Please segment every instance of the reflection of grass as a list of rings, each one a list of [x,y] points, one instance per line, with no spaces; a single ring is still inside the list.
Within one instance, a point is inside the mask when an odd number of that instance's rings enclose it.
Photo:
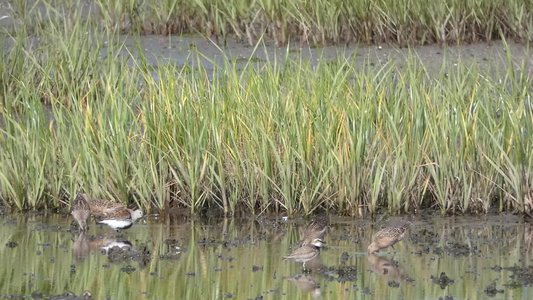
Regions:
[[[214,37],[234,35],[251,43],[264,34],[274,39],[277,44],[283,44],[290,39],[299,40],[316,44],[347,42],[390,42],[404,44],[443,42],[472,42],[498,38],[501,32],[507,36],[525,41],[531,38],[533,26],[532,6],[531,1],[518,0],[506,1],[501,0],[475,1],[450,0],[446,1],[366,0],[361,1],[325,0],[305,1],[263,0],[259,1],[245,0],[216,1],[208,0],[185,1],[173,0],[132,0],[126,1],[110,0],[96,0],[92,2],[92,10],[86,9],[83,15],[90,15],[92,19],[111,31],[168,34],[199,32]],[[43,1],[38,5],[33,6],[19,0],[12,7],[16,18],[26,22],[36,22],[33,17],[40,6],[49,6],[57,11],[73,11],[76,6],[76,1],[68,1],[66,5],[59,1]]]
[[[256,222],[244,222],[228,219],[206,223],[197,220],[135,227],[122,234],[134,244],[148,243],[152,260],[142,269],[136,261],[112,263],[95,248],[84,260],[76,261],[71,254],[76,234],[57,230],[59,225],[64,229],[70,221],[60,220],[58,215],[45,218],[22,215],[9,217],[17,222],[0,226],[0,290],[2,295],[21,294],[28,296],[36,290],[46,295],[57,295],[69,290],[79,295],[86,290],[90,291],[95,299],[138,299],[146,292],[146,299],[213,299],[225,293],[232,293],[237,298],[251,299],[261,295],[286,295],[291,299],[305,296],[309,293],[285,279],[301,273],[301,264],[280,259],[298,243],[297,228],[282,224],[263,226]],[[528,225],[494,219],[490,223],[461,224],[449,218],[433,218],[434,224],[423,223],[419,226],[439,234],[439,240],[431,248],[451,241],[481,249],[481,255],[457,256],[431,253],[421,255],[413,254],[417,249],[427,246],[414,243],[408,238],[397,244],[396,250],[383,251],[380,255],[387,259],[396,261],[401,273],[415,280],[411,283],[393,275],[372,273],[366,255],[356,254],[365,249],[373,231],[359,224],[337,225],[325,236],[329,247],[320,253],[324,266],[334,269],[356,269],[354,281],[338,282],[334,270],[326,273],[314,272],[308,275],[321,285],[321,294],[335,299],[352,298],[367,287],[378,299],[434,299],[447,294],[462,298],[482,298],[485,287],[495,282],[498,289],[504,287],[506,298],[517,297],[528,292],[526,287],[508,288],[503,285],[512,282],[509,276],[513,273],[505,269],[530,259],[522,249],[528,241],[524,238],[530,229]],[[183,251],[177,260],[162,260],[159,255],[169,253],[164,241],[169,238],[177,239]],[[431,281],[430,276],[438,276],[443,271],[456,282],[443,290]],[[89,234],[99,235],[110,232],[105,228],[98,228],[93,225]],[[129,274],[120,270],[128,264],[137,270]],[[7,241],[17,241],[18,247],[13,249],[4,246]],[[286,228],[290,231],[279,240],[273,238]],[[390,278],[400,283],[399,287],[393,288],[388,285]],[[344,251],[348,257],[342,265],[339,259]],[[493,266],[501,266],[503,270],[492,270]],[[263,268],[253,272],[253,265]],[[47,223],[46,227],[39,226],[41,222]],[[348,239],[339,238],[349,233]]]
[[[211,73],[200,65],[150,67],[139,48],[140,58],[124,57],[113,39],[104,49],[105,37],[82,21],[49,22],[45,29],[35,29],[40,41],[30,46],[24,26],[15,35],[16,42],[0,63],[0,121],[3,125],[0,137],[0,197],[9,205],[19,209],[63,206],[65,191],[72,193],[80,187],[97,196],[133,201],[145,209],[152,207],[184,206],[195,212],[207,207],[218,207],[230,214],[241,208],[251,212],[280,211],[309,213],[322,206],[351,214],[384,208],[391,212],[409,211],[414,207],[435,207],[444,212],[486,212],[492,207],[522,211],[531,210],[532,142],[531,80],[526,63],[503,74],[490,74],[469,66],[459,66],[429,75],[414,57],[410,57],[406,68],[400,71],[394,66],[354,68],[354,61],[343,59],[314,66],[291,60],[282,65],[275,62],[249,63],[238,70],[235,62],[219,66]]]

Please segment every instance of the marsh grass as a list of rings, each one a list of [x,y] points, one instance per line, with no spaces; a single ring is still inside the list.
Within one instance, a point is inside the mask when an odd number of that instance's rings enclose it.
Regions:
[[[125,50],[112,31],[100,31],[91,20],[70,18],[49,8],[43,27],[34,29],[35,39],[29,38],[28,28],[22,27],[12,36],[2,37],[13,42],[0,61],[0,122],[0,196],[6,205],[20,210],[68,206],[68,196],[82,189],[94,195],[134,203],[144,209],[165,209],[175,206],[188,207],[193,213],[215,207],[230,215],[241,210],[257,214],[267,212],[308,213],[324,208],[352,215],[385,210],[393,214],[432,206],[442,212],[486,212],[492,209],[530,212],[532,207],[532,115],[530,66],[525,61],[516,67],[508,56],[508,68],[504,74],[481,70],[474,65],[446,66],[430,74],[414,55],[410,55],[404,67],[390,63],[377,68],[369,64],[356,69],[355,58],[342,58],[313,65],[303,60],[249,62],[243,67],[228,59],[210,71],[199,62],[203,57],[192,49],[190,62],[183,67],[162,63],[151,66],[139,46],[135,55]],[[272,15],[278,14],[280,7],[267,6]]]
[[[11,5],[16,21],[41,26],[32,18],[47,6],[59,12],[70,14],[77,7],[82,7],[82,17],[91,19],[102,27],[114,32],[131,33],[167,34],[200,33],[218,40],[232,35],[253,45],[263,36],[273,39],[277,45],[284,45],[290,40],[298,40],[306,44],[320,44],[360,42],[367,43],[392,43],[403,45],[438,43],[455,43],[485,41],[500,39],[501,35],[524,42],[531,41],[533,32],[533,3],[527,0],[474,0],[470,1],[454,0],[431,2],[420,0],[415,1],[401,0],[373,0],[355,1],[329,0],[299,1],[263,0],[259,1],[245,0],[216,1],[206,0],[185,1],[175,0],[161,0],[155,1],[139,0],[119,1],[115,0],[75,1],[35,1],[31,2],[18,0]]]

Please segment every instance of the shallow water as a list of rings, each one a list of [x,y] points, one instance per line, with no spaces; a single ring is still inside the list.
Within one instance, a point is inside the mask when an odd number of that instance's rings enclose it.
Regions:
[[[55,214],[3,215],[0,228],[0,298],[62,295],[68,291],[78,295],[88,290],[94,299],[294,299],[298,298],[309,299],[437,299],[448,296],[457,299],[526,299],[533,298],[533,248],[533,225],[514,216],[456,217],[415,217],[410,235],[392,249],[381,251],[378,256],[368,256],[365,251],[371,235],[384,222],[374,223],[370,220],[330,217],[331,227],[324,238],[328,246],[319,254],[319,259],[306,263],[307,271],[303,271],[301,263],[282,260],[298,243],[305,220],[285,220],[281,218],[263,218],[256,220],[213,219],[209,221],[179,217],[150,216],[133,227],[118,234],[109,228],[93,224],[86,235],[78,234],[69,217]],[[130,242],[133,250],[119,251],[115,248],[106,253],[100,248],[116,240]]]

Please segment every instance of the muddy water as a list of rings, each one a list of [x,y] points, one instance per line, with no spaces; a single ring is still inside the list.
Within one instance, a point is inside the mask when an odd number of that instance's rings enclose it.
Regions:
[[[0,236],[0,298],[91,294],[93,299],[350,299],[358,298],[373,299],[525,299],[533,298],[533,225],[513,216],[465,217],[439,217],[415,218],[410,235],[392,249],[382,251],[376,256],[368,256],[365,252],[371,234],[386,222],[330,217],[331,227],[325,238],[327,246],[316,259],[307,263],[305,273],[300,263],[282,260],[282,256],[288,254],[298,243],[304,220],[285,220],[281,218],[262,218],[254,221],[221,219],[202,220],[179,217],[150,216],[131,228],[120,233],[92,224],[87,235],[80,235],[71,224],[71,217],[54,214],[46,215],[9,215],[1,217]]]

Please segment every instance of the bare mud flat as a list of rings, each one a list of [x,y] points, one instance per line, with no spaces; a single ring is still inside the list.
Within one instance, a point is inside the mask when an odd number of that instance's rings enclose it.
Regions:
[[[124,36],[122,42],[126,53],[132,53],[134,58],[140,51],[145,55],[148,62],[154,66],[164,63],[179,65],[202,63],[208,70],[212,70],[215,66],[223,66],[226,60],[236,62],[238,66],[243,67],[250,63],[260,64],[265,62],[282,63],[287,59],[307,61],[312,65],[316,65],[321,62],[339,59],[352,59],[357,66],[362,68],[367,65],[379,67],[391,63],[397,65],[400,69],[406,67],[408,57],[415,55],[429,72],[437,72],[443,67],[453,68],[461,64],[478,67],[485,70],[497,72],[506,70],[510,62],[516,69],[524,62],[533,63],[533,53],[524,45],[511,42],[506,43],[499,41],[488,43],[443,46],[435,45],[421,46],[410,48],[402,48],[391,45],[369,45],[351,44],[343,46],[332,46],[312,48],[295,43],[290,43],[283,47],[277,47],[271,42],[260,42],[255,47],[251,47],[244,43],[234,40],[227,40],[224,45],[218,45],[214,41],[198,36],[161,36],[149,35],[140,37]]]
[[[253,48],[240,41],[228,39],[222,46],[211,40],[197,36],[162,36],[150,35],[139,37],[123,36],[119,42],[115,42],[113,48],[122,47],[121,54],[129,59],[132,66],[138,66],[138,58],[142,56],[153,69],[153,78],[160,78],[156,68],[161,65],[190,66],[202,66],[210,78],[213,71],[224,72],[227,64],[234,64],[237,70],[253,67],[258,68],[266,64],[273,65],[282,65],[288,60],[316,66],[320,63],[345,61],[359,69],[377,72],[384,67],[393,66],[400,72],[412,67],[413,59],[431,76],[440,72],[453,73],[464,67],[477,69],[497,78],[503,78],[509,70],[520,71],[524,65],[530,77],[533,73],[533,53],[524,45],[511,42],[506,43],[501,41],[452,46],[429,45],[403,49],[393,45],[369,45],[353,44],[342,46],[332,46],[312,48],[295,43],[290,43],[283,47],[277,47],[271,42],[260,42]],[[101,49],[102,57],[107,57],[109,43]]]
[[[393,64],[401,70],[408,67],[409,57],[416,57],[430,75],[444,69],[453,73],[455,66],[464,65],[488,71],[497,75],[510,69],[519,69],[524,64],[529,66],[529,73],[533,75],[533,54],[526,45],[512,42],[497,41],[458,45],[432,45],[403,48],[390,44],[376,45],[353,44],[319,47],[311,47],[293,41],[281,47],[276,47],[273,41],[261,40],[253,47],[237,39],[229,38],[218,43],[201,35],[171,35],[167,36],[155,35],[123,35],[113,39],[93,44],[95,51],[100,51],[102,58],[115,54],[116,49],[120,49],[121,55],[130,59],[132,66],[138,66],[140,57],[145,58],[150,66],[155,69],[158,65],[195,66],[202,65],[209,73],[216,68],[223,68],[227,62],[234,63],[238,70],[250,65],[259,66],[266,63],[283,64],[287,59],[305,62],[314,66],[321,62],[326,62],[347,59],[354,63],[358,68],[371,67],[378,69],[388,64]],[[5,36],[3,52],[9,51],[15,42],[11,37]],[[39,38],[29,37],[28,43],[32,48],[39,46]],[[0,19],[0,27],[6,27],[2,23],[10,23],[10,18]],[[158,77],[158,73],[154,71],[154,77]]]
[[[68,215],[48,214],[3,215],[0,228],[1,277],[0,298],[49,297],[53,299],[214,299],[294,299],[298,298],[329,299],[530,299],[533,294],[533,224],[513,215],[466,217],[415,216],[408,237],[391,248],[381,251],[375,255],[367,255],[366,250],[372,234],[381,227],[404,217],[383,218],[378,221],[331,216],[325,238],[326,246],[315,259],[307,262],[304,270],[301,263],[281,259],[297,247],[306,220],[277,217],[262,217],[255,219],[202,219],[185,217],[151,215],[127,230],[119,232],[92,223],[87,234],[80,234]]]

